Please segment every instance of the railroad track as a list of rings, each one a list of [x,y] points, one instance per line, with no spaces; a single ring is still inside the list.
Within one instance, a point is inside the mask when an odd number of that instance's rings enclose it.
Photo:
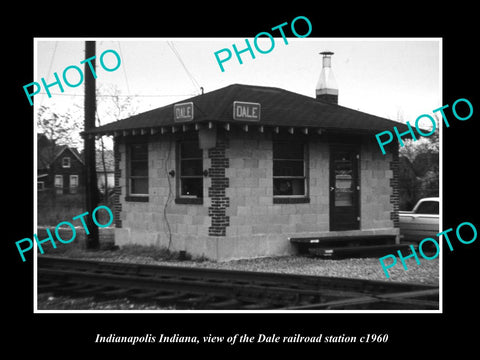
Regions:
[[[161,306],[174,304],[177,309],[291,310],[340,309],[422,309],[433,310],[438,309],[439,287],[418,284],[343,278],[243,271],[136,264],[73,259],[42,256],[38,256],[38,293],[49,292],[74,296],[94,296],[98,298],[126,298],[142,302],[155,302]]]

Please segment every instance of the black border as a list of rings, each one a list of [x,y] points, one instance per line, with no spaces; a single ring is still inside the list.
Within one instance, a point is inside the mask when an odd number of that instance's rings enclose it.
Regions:
[[[6,236],[2,243],[4,263],[8,266],[4,274],[7,290],[3,292],[5,317],[4,351],[12,349],[16,355],[27,351],[59,358],[70,354],[98,356],[106,352],[109,356],[119,353],[161,357],[173,354],[178,356],[195,351],[197,357],[202,351],[211,356],[226,351],[233,353],[252,352],[252,345],[231,346],[227,345],[94,345],[95,333],[127,335],[136,335],[165,333],[203,336],[210,333],[225,336],[237,333],[263,333],[316,335],[320,333],[358,335],[369,333],[388,333],[390,338],[386,345],[294,345],[271,344],[258,345],[270,355],[288,348],[304,356],[322,357],[330,350],[338,355],[348,350],[371,355],[378,354],[389,356],[395,351],[404,356],[438,355],[447,350],[464,353],[475,350],[476,340],[475,322],[469,321],[478,312],[476,279],[479,241],[469,245],[457,244],[453,252],[444,251],[444,314],[288,314],[195,314],[33,314],[33,263],[31,254],[23,264],[13,242],[33,234],[33,111],[26,101],[22,86],[33,81],[33,37],[123,37],[235,36],[246,39],[300,15],[308,17],[313,25],[312,37],[443,37],[444,104],[451,104],[459,98],[468,98],[475,108],[473,117],[466,122],[453,121],[448,129],[444,128],[443,183],[444,228],[453,227],[464,221],[480,224],[477,205],[479,199],[476,176],[479,96],[477,82],[480,77],[476,47],[478,41],[475,3],[438,4],[422,7],[403,3],[375,5],[342,3],[336,10],[325,4],[315,3],[312,9],[288,3],[263,6],[263,12],[256,6],[240,3],[234,6],[197,4],[198,9],[182,4],[183,9],[176,9],[172,6],[131,4],[108,4],[104,13],[91,4],[74,4],[71,11],[63,12],[63,8],[37,3],[25,5],[23,10],[10,9],[19,19],[2,24],[6,39],[3,69],[8,76],[4,94],[9,100],[4,104],[3,152],[7,198],[4,203]]]

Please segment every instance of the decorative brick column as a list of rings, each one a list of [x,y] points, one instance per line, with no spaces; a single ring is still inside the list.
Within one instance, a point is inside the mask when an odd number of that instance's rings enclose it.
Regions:
[[[211,166],[208,172],[211,179],[211,187],[208,188],[208,195],[211,199],[211,205],[208,210],[208,214],[211,218],[211,225],[208,230],[208,234],[211,236],[226,236],[226,227],[229,226],[230,219],[226,214],[226,208],[229,207],[229,199],[226,195],[225,189],[229,186],[229,180],[225,175],[225,169],[229,167],[229,160],[226,156],[226,149],[228,146],[228,139],[219,131],[217,135],[217,140],[216,147],[208,150],[208,156],[211,160]]]
[[[392,148],[392,159],[390,162],[390,169],[393,173],[393,177],[390,180],[390,185],[392,189],[392,193],[390,197],[390,202],[393,206],[393,210],[390,215],[390,217],[393,222],[395,228],[399,228],[399,180],[400,168],[399,155],[399,151],[398,147],[394,147],[396,148]]]
[[[122,228],[122,220],[120,219],[120,215],[122,208],[120,201],[121,189],[120,183],[121,173],[120,165],[121,157],[118,140],[114,138],[114,184],[113,205],[113,209],[115,224],[115,228]]]

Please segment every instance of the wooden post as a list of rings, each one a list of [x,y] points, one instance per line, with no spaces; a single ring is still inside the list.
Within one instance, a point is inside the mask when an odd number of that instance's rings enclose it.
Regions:
[[[97,226],[94,222],[92,216],[93,211],[96,207],[99,201],[99,193],[97,183],[95,154],[95,136],[84,136],[84,153],[86,174],[85,178],[85,187],[86,209],[89,213],[85,220],[90,233],[86,236],[86,249],[98,249],[100,245],[99,238],[99,231]],[[84,126],[85,131],[95,128],[96,100],[96,96],[95,92],[96,82],[87,62],[85,65],[84,75],[85,77]],[[85,45],[86,53],[86,60],[95,56],[96,49],[95,41],[86,41]],[[95,58],[91,63],[95,69]]]

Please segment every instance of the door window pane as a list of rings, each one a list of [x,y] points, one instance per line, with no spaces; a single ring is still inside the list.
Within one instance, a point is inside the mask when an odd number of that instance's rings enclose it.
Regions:
[[[342,161],[340,162],[336,162],[335,167],[335,206],[353,206],[353,187],[352,175],[351,162]]]
[[[336,153],[334,157],[335,195],[335,206],[340,207],[346,207],[354,205],[354,187],[355,185],[353,179],[353,161],[351,152],[345,152],[341,151]]]

